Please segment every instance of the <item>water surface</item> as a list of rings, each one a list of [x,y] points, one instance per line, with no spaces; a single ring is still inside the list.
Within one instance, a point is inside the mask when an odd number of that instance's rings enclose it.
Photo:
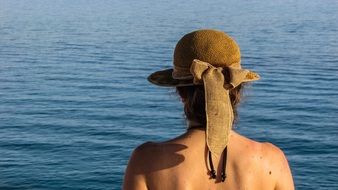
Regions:
[[[136,146],[146,141],[163,141],[183,133],[185,129],[182,108],[173,90],[153,86],[146,81],[147,75],[156,70],[170,67],[174,47],[178,39],[187,32],[202,28],[214,28],[226,31],[236,39],[241,48],[243,65],[260,73],[262,80],[248,86],[239,111],[240,118],[236,128],[240,133],[259,141],[269,141],[279,146],[288,157],[297,189],[338,189],[338,141],[338,41],[338,1],[291,0],[263,1],[181,1],[175,0],[153,1],[123,1],[73,0],[45,1],[41,0],[21,1],[0,0],[0,189],[120,189],[125,168],[131,152]]]

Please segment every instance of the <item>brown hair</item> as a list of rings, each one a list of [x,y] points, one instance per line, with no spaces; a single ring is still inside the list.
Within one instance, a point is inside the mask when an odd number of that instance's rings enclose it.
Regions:
[[[204,126],[206,126],[205,100],[205,98],[204,85],[199,85],[197,86],[190,86],[176,87],[176,91],[182,99],[182,100],[184,104],[184,111],[187,119],[190,120],[195,121],[203,125]],[[242,85],[240,85],[235,88],[229,91],[230,99],[232,105],[234,117],[234,123],[237,119],[237,115],[238,116],[236,108],[240,101]],[[225,81],[228,82],[230,77],[229,76],[229,72],[227,69],[223,69],[223,73],[225,78]]]

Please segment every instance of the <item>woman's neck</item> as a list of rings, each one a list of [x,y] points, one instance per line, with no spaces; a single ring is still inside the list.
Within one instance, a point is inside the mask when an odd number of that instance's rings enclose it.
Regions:
[[[187,129],[189,130],[190,129],[194,129],[198,128],[201,129],[205,129],[205,126],[202,124],[196,121],[191,120],[187,120]]]

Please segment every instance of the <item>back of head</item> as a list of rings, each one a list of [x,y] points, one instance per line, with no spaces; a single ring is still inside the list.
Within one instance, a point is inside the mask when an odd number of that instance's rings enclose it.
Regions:
[[[202,125],[202,126],[206,126],[206,122],[205,101],[205,94],[204,87],[202,86],[183,86],[181,87],[176,87],[176,91],[181,98],[184,106],[184,111],[185,115],[188,120],[196,122]],[[240,102],[242,89],[243,89],[243,85],[242,84],[231,90],[230,89],[229,93],[234,116],[234,122],[238,119],[237,107]]]
[[[236,42],[228,35],[222,31],[205,29],[192,32],[187,34],[180,39],[175,48],[173,59],[174,69],[173,76],[184,78],[184,72],[181,71],[185,68],[189,68],[194,59],[198,59],[210,63],[214,66],[221,67],[225,67],[223,71],[225,79],[228,83],[230,79],[229,73],[226,67],[229,67],[241,68],[240,63],[240,49]],[[205,101],[205,94],[203,86],[182,86],[175,89],[180,96],[184,104],[184,111],[187,119],[193,121],[197,122],[205,126],[206,124]],[[242,85],[240,85],[235,88],[230,90],[230,97],[234,115],[236,120],[237,114],[236,105],[240,102],[240,93]]]

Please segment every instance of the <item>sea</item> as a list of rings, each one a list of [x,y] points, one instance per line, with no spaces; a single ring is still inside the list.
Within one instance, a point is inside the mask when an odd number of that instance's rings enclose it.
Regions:
[[[71,0],[0,0],[0,190],[92,190],[121,189],[126,166],[133,150],[145,141],[161,142],[185,133],[186,127],[182,105],[174,89],[152,86],[146,79],[151,72],[171,67],[174,48],[178,40],[185,34],[195,30],[208,28],[225,31],[235,39],[241,48],[243,67],[256,71],[262,79],[246,86],[239,110],[239,117],[235,130],[239,133],[259,142],[271,142],[283,150],[289,162],[296,189],[338,190],[338,0],[212,0],[208,1],[196,0]]]

